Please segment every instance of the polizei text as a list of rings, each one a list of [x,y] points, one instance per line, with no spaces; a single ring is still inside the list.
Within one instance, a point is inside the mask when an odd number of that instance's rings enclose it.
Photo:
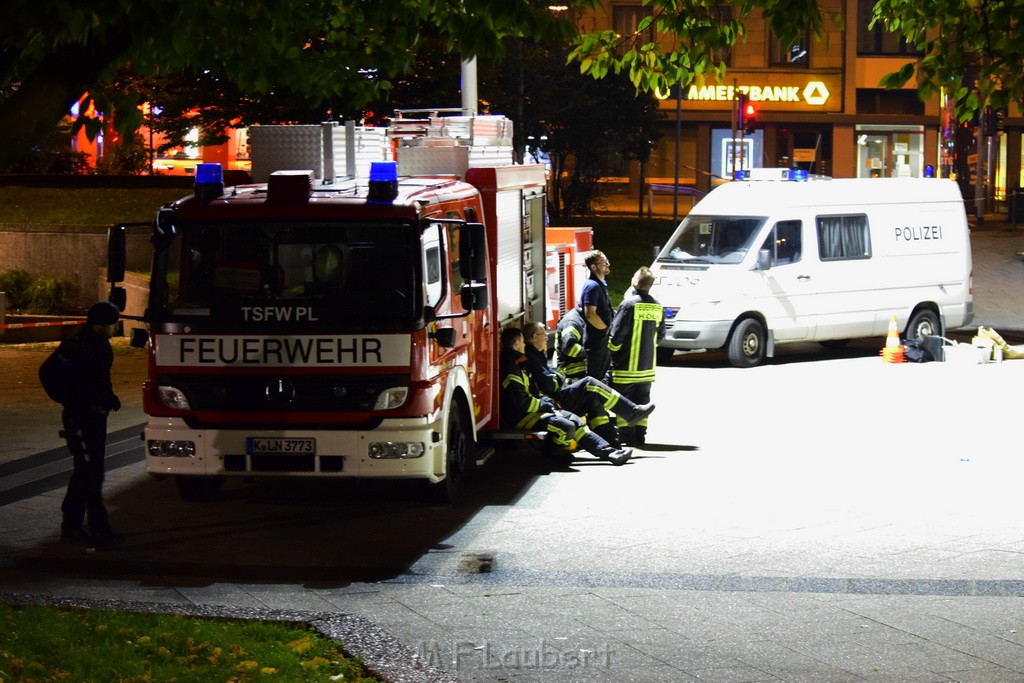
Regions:
[[[895,227],[895,236],[897,240],[909,241],[926,240],[939,240],[943,238],[942,231],[942,227],[938,225],[930,226]]]

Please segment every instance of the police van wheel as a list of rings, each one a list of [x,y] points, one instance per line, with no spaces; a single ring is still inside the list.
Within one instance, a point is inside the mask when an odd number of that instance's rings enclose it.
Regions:
[[[733,331],[728,343],[728,358],[732,366],[742,368],[753,367],[762,363],[765,357],[766,335],[764,327],[761,322],[753,318],[747,318],[740,321]]]
[[[905,330],[905,338],[910,339],[922,339],[926,336],[936,336],[941,335],[941,328],[939,319],[934,311],[927,309],[921,309],[912,315]]]
[[[465,479],[469,474],[475,462],[472,456],[472,442],[463,424],[462,412],[457,405],[452,407],[448,422],[448,438],[446,452],[446,475],[444,480],[428,485],[428,497],[432,503],[447,505],[456,501]]]
[[[212,501],[218,497],[223,483],[223,477],[207,476],[177,476],[175,479],[178,492],[181,499],[190,502],[197,502]]]

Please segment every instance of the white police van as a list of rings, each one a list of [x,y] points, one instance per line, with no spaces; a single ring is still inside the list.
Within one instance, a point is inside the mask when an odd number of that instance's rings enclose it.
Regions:
[[[968,225],[960,191],[953,181],[927,178],[855,179],[812,178],[782,169],[754,169],[760,179],[734,181],[714,189],[691,210],[651,265],[657,281],[651,292],[666,309],[666,334],[658,349],[662,362],[677,350],[725,349],[734,367],[753,367],[773,355],[776,344],[815,341],[827,346],[844,344],[850,339],[886,335],[891,317],[895,315],[904,337],[921,337],[968,325],[973,317],[972,264]]]

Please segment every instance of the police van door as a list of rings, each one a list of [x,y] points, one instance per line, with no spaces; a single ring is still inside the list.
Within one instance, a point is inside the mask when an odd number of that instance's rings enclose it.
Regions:
[[[796,218],[776,221],[766,234],[760,246],[760,250],[769,250],[771,267],[761,273],[766,288],[761,308],[767,318],[767,325],[777,341],[793,341],[813,337],[816,324],[814,286],[812,276],[813,266],[805,257],[804,246],[807,241],[804,234],[804,221]]]

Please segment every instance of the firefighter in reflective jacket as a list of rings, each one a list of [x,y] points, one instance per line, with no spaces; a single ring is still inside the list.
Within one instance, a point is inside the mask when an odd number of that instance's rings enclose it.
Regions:
[[[664,312],[662,306],[648,293],[655,279],[649,268],[641,267],[633,276],[632,283],[634,290],[623,301],[616,313],[611,326],[608,343],[611,354],[611,386],[637,404],[649,403],[651,386],[655,378],[657,343],[664,335]],[[620,437],[623,443],[639,446],[645,444],[648,423],[645,418],[630,428],[620,420]]]
[[[586,323],[581,311],[577,308],[573,308],[560,318],[556,328],[555,341],[558,371],[568,379],[574,379],[581,378],[586,375],[587,363],[587,353],[584,343],[584,338]]]
[[[599,458],[617,466],[628,461],[632,453],[631,449],[616,448],[603,438],[590,430],[579,416],[566,410],[559,409],[552,398],[542,395],[532,382],[526,368],[525,342],[521,329],[510,327],[501,332],[501,416],[504,426],[525,430],[546,430],[550,442],[562,453],[570,451],[577,445]]]

